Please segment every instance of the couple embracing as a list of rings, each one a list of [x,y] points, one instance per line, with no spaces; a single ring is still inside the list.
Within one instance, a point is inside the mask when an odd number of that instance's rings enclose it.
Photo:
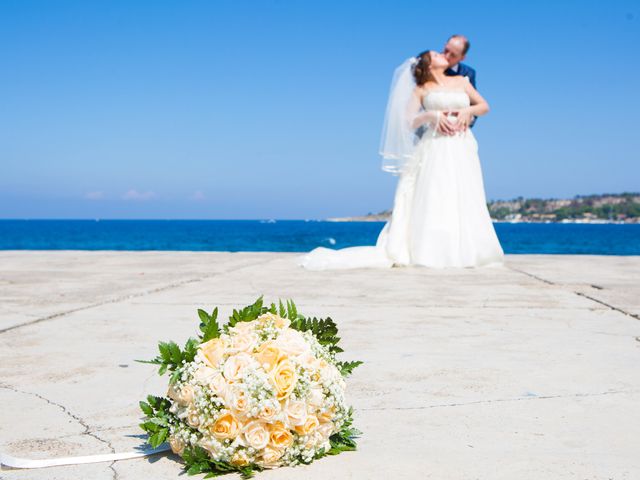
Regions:
[[[413,265],[437,268],[450,267],[473,267],[502,263],[504,256],[487,208],[476,139],[471,131],[475,118],[486,114],[489,110],[488,104],[475,88],[475,71],[461,62],[469,49],[469,41],[461,35],[454,35],[448,40],[442,53],[428,50],[408,59],[395,70],[384,122],[380,152],[383,157],[383,170],[399,175],[392,215],[380,233],[375,246],[361,246],[336,250],[319,247],[299,259],[299,264],[310,270],[361,268],[365,267],[382,268]]]

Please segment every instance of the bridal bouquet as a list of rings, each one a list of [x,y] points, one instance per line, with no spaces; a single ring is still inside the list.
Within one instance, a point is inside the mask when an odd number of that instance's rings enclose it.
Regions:
[[[198,338],[190,338],[182,350],[175,342],[159,342],[159,356],[145,363],[159,364],[159,374],[170,373],[167,397],[150,396],[139,404],[146,417],[140,426],[148,435],[148,442],[154,448],[168,440],[173,452],[182,456],[189,474],[208,473],[207,478],[234,471],[246,478],[263,469],[310,462],[320,457],[356,448],[355,438],[360,432],[352,426],[353,409],[345,403],[345,379],[362,361],[343,362],[335,359],[340,351],[337,325],[330,319],[306,318],[298,313],[293,302],[265,307],[261,296],[254,304],[233,312],[227,324],[220,326],[217,319],[218,308],[210,314],[199,309],[200,331]]]

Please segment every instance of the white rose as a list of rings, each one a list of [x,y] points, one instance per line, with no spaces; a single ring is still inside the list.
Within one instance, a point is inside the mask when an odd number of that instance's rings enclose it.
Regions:
[[[241,322],[236,323],[236,325],[230,329],[230,331],[236,334],[244,334],[252,332],[255,330],[256,322],[254,321],[249,322],[243,321],[239,321]]]
[[[318,408],[322,406],[324,399],[323,389],[319,386],[315,386],[310,388],[308,402],[311,407]]]
[[[329,438],[334,432],[335,427],[333,423],[334,422],[328,422],[320,424],[318,428],[317,429],[318,434],[322,437],[322,442],[326,442]]]
[[[252,421],[246,424],[243,430],[244,439],[248,445],[258,450],[264,449],[267,445],[270,438],[270,434],[263,421]]]
[[[307,406],[305,402],[301,401],[296,401],[288,399],[285,405],[284,410],[286,414],[288,419],[288,423],[292,426],[296,426],[303,425],[307,418]]]
[[[231,341],[231,345],[227,351],[232,352],[246,352],[251,353],[255,347],[258,343],[258,336],[253,332],[243,332],[232,336]]]
[[[238,382],[242,377],[244,371],[247,366],[252,363],[253,360],[251,356],[246,353],[239,353],[228,358],[224,364],[223,371],[224,376],[228,383]]]
[[[246,390],[237,388],[231,388],[228,397],[227,401],[235,412],[241,414],[241,417],[245,415],[249,408],[249,397]]]
[[[216,374],[216,372],[214,369],[202,364],[198,368],[194,373],[193,377],[196,382],[202,385],[206,385],[210,383],[210,382]]]
[[[225,379],[221,373],[217,373],[209,382],[209,386],[215,395],[222,399],[226,398],[229,386]]]
[[[317,368],[318,361],[317,360],[310,350],[306,350],[301,354],[296,357],[297,362],[303,366],[304,368],[312,370]]]
[[[329,381],[336,379],[342,379],[342,376],[339,371],[334,365],[330,364],[324,360],[320,360],[320,373],[321,377]]]
[[[300,332],[292,329],[286,329],[278,336],[274,343],[280,350],[291,356],[297,356],[310,351],[310,347]]]

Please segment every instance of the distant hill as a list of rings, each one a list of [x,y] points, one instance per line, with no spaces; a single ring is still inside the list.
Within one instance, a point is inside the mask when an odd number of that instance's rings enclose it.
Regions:
[[[487,204],[493,221],[522,222],[553,222],[576,223],[606,223],[610,222],[625,223],[640,223],[640,193],[622,193],[620,194],[609,194],[578,196],[571,199],[542,199],[538,198],[526,199],[522,197],[511,200],[500,200],[492,201]],[[370,213],[363,216],[336,218],[326,219],[332,221],[386,221],[390,215],[391,211],[384,211],[376,214]]]

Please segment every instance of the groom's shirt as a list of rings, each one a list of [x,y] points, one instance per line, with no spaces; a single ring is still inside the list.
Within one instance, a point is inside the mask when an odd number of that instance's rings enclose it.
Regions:
[[[476,87],[476,74],[475,70],[467,65],[462,63],[458,63],[452,67],[448,68],[445,72],[446,75],[451,76],[460,76],[467,77],[470,82],[475,89]]]

